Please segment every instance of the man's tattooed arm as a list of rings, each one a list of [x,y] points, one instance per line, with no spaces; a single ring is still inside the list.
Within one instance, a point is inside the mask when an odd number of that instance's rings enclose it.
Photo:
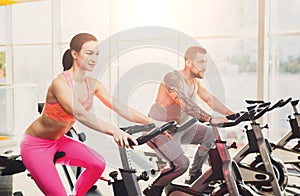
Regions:
[[[178,75],[181,73],[175,71],[174,72],[168,73],[164,78],[163,82],[166,87],[167,88],[169,93],[173,93],[176,95],[176,99],[178,99],[180,103],[181,108],[184,112],[193,117],[194,117],[203,122],[207,122],[211,120],[212,116],[207,113],[191,100],[185,92],[187,88],[187,87],[184,82],[182,76]]]

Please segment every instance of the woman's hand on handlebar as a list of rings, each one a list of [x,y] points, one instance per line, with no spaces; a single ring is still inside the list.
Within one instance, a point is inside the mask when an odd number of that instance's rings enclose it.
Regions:
[[[113,134],[114,141],[116,142],[119,147],[124,147],[129,148],[129,147],[133,149],[133,146],[129,145],[128,139],[129,140],[130,140],[136,145],[138,145],[138,143],[135,137],[119,129],[114,133],[116,134]]]

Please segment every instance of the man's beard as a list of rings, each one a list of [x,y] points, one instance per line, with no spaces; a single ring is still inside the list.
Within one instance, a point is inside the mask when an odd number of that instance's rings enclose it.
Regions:
[[[194,77],[201,79],[205,78],[204,77],[204,73],[200,71],[198,72],[195,74],[194,73]]]

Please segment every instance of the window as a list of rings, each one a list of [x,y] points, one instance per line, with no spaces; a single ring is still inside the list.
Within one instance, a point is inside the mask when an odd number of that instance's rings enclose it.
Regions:
[[[297,87],[300,81],[300,56],[299,52],[300,48],[300,24],[297,19],[300,15],[299,9],[300,7],[300,2],[296,0],[290,0],[286,1],[280,0],[270,1],[270,34],[269,32],[270,40],[269,54],[270,52],[269,63],[269,94],[270,100],[276,101],[280,99],[286,99],[290,97],[294,99],[300,99],[300,93]],[[283,108],[281,108],[270,113],[269,121],[271,129],[269,131],[269,135],[272,141],[276,140],[290,130],[287,120],[288,115],[292,115],[293,111],[291,105],[289,104]]]

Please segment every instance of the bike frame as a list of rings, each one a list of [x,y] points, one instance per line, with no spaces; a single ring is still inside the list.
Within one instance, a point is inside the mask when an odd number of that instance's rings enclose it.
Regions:
[[[114,196],[141,196],[143,195],[139,186],[138,179],[147,180],[148,174],[144,172],[139,176],[136,175],[136,170],[133,168],[131,159],[129,149],[125,148],[119,148],[119,153],[121,158],[122,168],[119,168],[122,177],[121,181],[117,179],[117,172],[114,176],[110,175],[115,181],[106,180],[109,184],[113,186]],[[125,128],[120,128],[122,129],[130,134],[152,130],[145,135],[138,138],[137,139],[139,145],[143,144],[159,134],[169,129],[176,125],[176,121],[171,121],[159,128],[154,126],[154,124],[133,126]],[[134,144],[129,141],[130,145]],[[109,173],[112,174],[113,172]]]
[[[210,182],[215,182],[219,184],[222,183],[226,183],[227,188],[230,195],[239,195],[238,186],[237,184],[244,184],[239,168],[236,163],[231,157],[226,144],[226,142],[221,139],[218,128],[218,125],[212,125],[213,130],[216,138],[214,148],[210,149],[208,153],[209,153],[210,163],[211,161],[211,167],[202,175],[190,186],[179,185],[172,183],[166,188],[167,194],[169,196],[175,196],[192,195],[199,196],[205,193],[211,194],[214,189],[208,190]],[[223,127],[223,125],[219,125],[219,127]]]
[[[273,191],[275,195],[282,195],[284,194],[280,187],[276,178],[274,177],[276,176],[272,165],[271,158],[272,150],[268,141],[263,135],[262,128],[259,123],[255,122],[258,117],[252,119],[251,125],[252,129],[249,130],[246,128],[248,140],[248,144],[244,145],[236,154],[233,158],[238,164],[241,169],[241,174],[243,179],[245,183],[262,182],[270,182]],[[250,168],[252,167],[244,165],[240,162],[247,156],[251,153],[259,153],[262,159],[263,163],[265,167],[265,171],[259,170],[255,168]],[[264,113],[273,109],[281,105],[279,100],[272,108],[266,107],[260,112],[259,117],[261,117]]]
[[[291,102],[294,112],[294,117],[293,119],[290,115],[288,118],[289,123],[291,128],[291,130],[284,135],[278,142],[277,144],[271,144],[273,152],[273,154],[281,160],[286,164],[293,164],[300,163],[300,151],[296,151],[292,149],[286,147],[286,144],[293,139],[300,139],[300,115],[298,112],[296,107],[299,101],[300,100],[296,100]]]

